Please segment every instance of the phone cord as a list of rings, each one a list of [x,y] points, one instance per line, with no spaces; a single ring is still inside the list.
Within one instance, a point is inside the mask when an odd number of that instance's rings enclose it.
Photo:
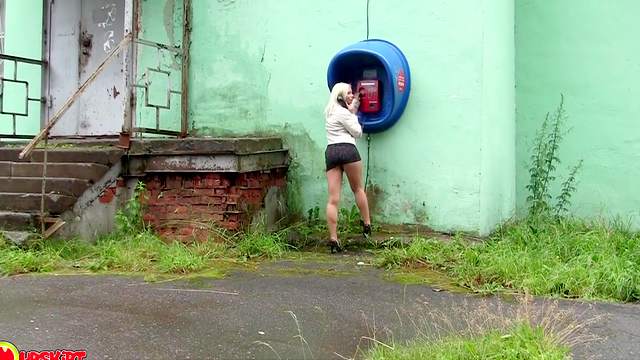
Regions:
[[[365,191],[366,191],[368,187],[370,162],[370,155],[371,139],[371,135],[367,133],[367,161],[366,165],[365,182]],[[368,41],[369,37],[369,6],[370,0],[366,0],[366,38]]]

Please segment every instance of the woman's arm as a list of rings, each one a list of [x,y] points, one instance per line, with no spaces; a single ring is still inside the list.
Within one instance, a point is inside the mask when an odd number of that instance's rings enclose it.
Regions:
[[[354,138],[358,138],[362,136],[362,128],[360,124],[356,115],[352,113],[344,111],[340,111],[336,116],[337,116],[340,122],[344,127]]]
[[[355,96],[350,105],[349,104],[347,108],[352,114],[356,114],[356,113],[360,105],[360,100],[358,96]]]

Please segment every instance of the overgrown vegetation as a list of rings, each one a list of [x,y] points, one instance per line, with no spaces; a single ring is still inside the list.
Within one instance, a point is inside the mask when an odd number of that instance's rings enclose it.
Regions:
[[[530,292],[535,295],[547,295],[571,298],[602,299],[625,301],[640,301],[640,235],[621,225],[594,224],[578,220],[564,219],[558,221],[542,223],[536,228],[531,228],[526,221],[507,225],[483,243],[474,243],[459,237],[448,243],[433,239],[416,238],[408,245],[382,251],[379,258],[379,264],[386,267],[403,266],[426,266],[445,273],[457,284],[481,293],[492,293],[502,291]]]
[[[211,232],[218,241],[207,241],[185,244],[178,242],[165,242],[143,223],[143,203],[144,184],[138,183],[133,196],[116,215],[116,232],[100,238],[93,244],[75,240],[48,239],[33,242],[24,247],[18,247],[0,239],[0,274],[13,274],[35,272],[44,272],[67,269],[75,269],[98,272],[103,271],[186,274],[216,267],[215,263],[220,260],[235,261],[245,261],[251,258],[275,258],[283,255],[290,247],[286,242],[283,233],[268,233],[258,228],[243,234],[228,233],[211,225]]]
[[[526,218],[503,225],[487,240],[481,243],[473,243],[459,236],[449,243],[429,239],[417,238],[410,245],[384,250],[379,258],[382,266],[424,266],[447,273],[458,284],[478,292],[519,291],[528,291],[536,295],[548,295],[561,297],[631,301],[640,300],[640,234],[622,222],[591,222],[577,219],[567,215],[571,197],[575,191],[576,178],[582,162],[571,168],[568,177],[561,183],[561,191],[552,203],[551,185],[557,178],[555,174],[557,165],[560,161],[558,155],[559,145],[564,133],[563,122],[566,117],[562,98],[560,104],[552,116],[547,115],[536,138],[529,170],[530,182],[527,186],[528,192],[529,212]]]
[[[354,205],[350,208],[340,208],[338,214],[338,219],[337,230],[340,235],[344,235],[360,233],[362,232],[362,227],[360,213],[356,205]],[[305,227],[309,232],[318,233],[323,233],[328,231],[327,228],[326,221],[320,219],[320,208],[318,206],[308,209]]]
[[[377,346],[372,349],[367,358],[373,360],[404,360],[423,359],[446,360],[469,359],[501,359],[560,360],[567,359],[569,354],[569,348],[558,344],[539,327],[533,327],[525,322],[516,325],[508,331],[492,330],[481,336],[468,338],[460,337],[449,337],[436,342],[417,341],[407,345],[391,347]]]
[[[316,206],[307,210],[306,219],[290,226],[287,230],[292,234],[296,235],[293,239],[289,239],[290,244],[299,249],[302,249],[320,244],[324,245],[328,237],[328,230],[326,220],[320,218],[320,208]],[[362,238],[363,225],[359,211],[355,204],[350,208],[339,208],[337,229],[339,238],[343,240],[343,245],[353,245],[348,241],[344,241],[346,239]],[[358,240],[355,243],[357,247],[379,248],[381,244],[377,244],[372,237],[363,242]],[[381,228],[376,224],[372,224],[374,234]]]
[[[276,258],[281,257],[285,252],[293,247],[286,242],[285,237],[285,232],[268,233],[260,230],[256,231],[251,231],[240,236],[240,240],[236,244],[235,249],[241,254],[247,258],[257,257]]]
[[[428,302],[419,302],[407,307],[395,308],[394,322],[385,321],[382,328],[375,312],[362,311],[362,321],[359,339],[353,354],[333,354],[342,359],[398,360],[403,359],[524,359],[569,359],[573,349],[579,349],[578,355],[589,353],[588,346],[602,339],[591,332],[590,327],[600,321],[605,315],[594,315],[569,308],[560,308],[557,302],[534,303],[531,294],[514,297],[514,302],[509,304],[491,299],[463,298],[456,302],[455,311],[445,307],[440,310]],[[301,323],[295,314],[289,311],[295,323],[293,338],[300,342],[298,354],[291,352],[291,343],[260,341],[253,342],[258,347],[262,347],[272,358],[314,358],[309,345],[314,339],[306,340]],[[286,345],[287,355],[278,352]]]
[[[601,339],[589,330],[590,325],[599,322],[603,316],[578,313],[573,310],[559,308],[557,302],[534,303],[531,294],[516,297],[517,303],[508,305],[499,302],[487,301],[464,302],[458,305],[456,311],[434,311],[431,305],[425,304],[423,311],[417,315],[413,312],[397,312],[398,318],[406,316],[415,329],[416,335],[411,342],[398,342],[391,339],[380,338],[374,333],[365,339],[372,340],[373,347],[366,352],[364,358],[375,360],[388,359],[394,360],[405,359],[564,359],[571,358],[571,350],[579,348],[582,353],[588,353],[584,348]]]
[[[34,272],[45,272],[66,269],[77,269],[89,271],[142,272],[176,273],[183,274],[201,270],[219,255],[225,253],[226,249],[223,245],[215,243],[207,243],[188,245],[173,243],[167,244],[150,232],[146,231],[125,238],[112,235],[99,239],[95,245],[88,244],[80,241],[54,239],[37,242],[25,249],[13,246],[0,249],[0,273],[11,274]]]
[[[46,272],[69,269],[97,272],[130,272],[187,274],[217,267],[218,261],[239,262],[257,258],[276,258],[282,256],[289,248],[281,236],[259,232],[250,232],[246,234],[231,236],[223,242],[211,241],[195,242],[188,244],[177,242],[166,242],[147,228],[135,233],[115,233],[99,238],[94,245],[76,240],[49,239],[35,242],[23,248],[7,244],[0,244],[0,273],[5,275],[35,272]]]
[[[24,247],[10,245],[0,238],[0,274],[13,274],[35,272],[46,272],[65,269],[76,269],[90,271],[142,272],[187,274],[210,268],[217,260],[240,261],[259,258],[280,258],[288,251],[302,248],[311,244],[312,235],[326,232],[326,226],[319,218],[319,208],[311,209],[307,220],[281,231],[269,233],[259,224],[245,233],[231,233],[218,228],[213,224],[198,224],[198,226],[208,225],[213,240],[188,244],[176,242],[166,242],[155,234],[143,221],[144,203],[143,195],[145,191],[144,183],[138,183],[133,196],[116,214],[116,232],[98,239],[94,245],[76,240],[44,240],[36,241]],[[359,229],[359,215],[356,207],[349,210],[341,209],[342,222],[340,226],[341,232],[355,232],[356,225]],[[288,235],[294,230],[303,235],[304,241]],[[317,240],[313,239],[313,244],[317,245]]]
[[[144,201],[143,197],[146,189],[144,182],[138,181],[134,190],[134,194],[126,203],[124,209],[118,209],[115,216],[116,229],[118,234],[130,234],[145,230],[145,225],[143,219],[143,205]]]

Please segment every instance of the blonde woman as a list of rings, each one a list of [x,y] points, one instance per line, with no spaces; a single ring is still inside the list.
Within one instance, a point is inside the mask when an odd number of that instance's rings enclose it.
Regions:
[[[326,166],[326,174],[328,185],[328,200],[326,208],[327,223],[329,231],[329,238],[328,243],[331,253],[342,251],[342,247],[337,235],[337,225],[338,209],[342,184],[343,172],[346,174],[362,219],[363,227],[363,236],[368,237],[371,233],[371,227],[368,203],[362,179],[363,168],[361,158],[355,145],[356,139],[362,136],[362,128],[358,120],[356,113],[359,106],[359,99],[354,96],[351,85],[344,83],[338,83],[333,86],[325,112],[326,128],[328,144],[325,152]]]

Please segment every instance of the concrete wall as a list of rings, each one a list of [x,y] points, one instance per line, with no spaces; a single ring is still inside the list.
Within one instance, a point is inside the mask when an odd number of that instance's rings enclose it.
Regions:
[[[609,2],[597,0],[518,0],[516,4],[517,161],[517,203],[520,214],[527,209],[525,186],[528,182],[527,163],[533,138],[547,112],[552,112],[559,102],[560,93],[564,93],[567,116],[567,128],[571,129],[560,146],[560,163],[558,175],[565,177],[568,168],[582,159],[584,163],[573,200],[572,213],[587,218],[618,216],[640,228],[640,193],[637,189],[637,180],[640,176],[640,134],[637,130],[640,113],[640,60],[640,44],[637,39],[640,29],[637,15],[640,11],[640,3],[633,0],[620,0]],[[556,185],[554,195],[559,192]]]
[[[412,73],[412,93],[405,113],[396,125],[384,133],[372,135],[369,147],[365,138],[358,145],[368,170],[373,221],[388,223],[421,223],[443,231],[462,230],[486,234],[514,211],[514,135],[513,0],[402,1],[374,0],[370,2],[370,37],[390,40],[401,48],[410,62]],[[326,144],[322,111],[327,99],[326,68],[332,56],[343,47],[366,37],[366,1],[344,1],[302,2],[293,0],[235,1],[193,0],[193,28],[191,49],[190,92],[190,125],[194,135],[219,136],[279,135],[284,137],[294,159],[289,175],[290,205],[302,213],[316,205],[323,209],[326,201],[323,152]],[[141,38],[167,44],[180,45],[182,34],[182,1],[178,0],[141,1]],[[180,61],[169,53],[140,46],[137,59],[138,82],[151,81],[151,102],[163,104],[168,82],[174,90],[180,89]],[[162,128],[178,129],[180,121],[179,95],[172,95],[172,109],[161,113]],[[143,93],[138,91],[136,114],[138,125],[155,127],[155,111],[143,106]],[[142,79],[141,75],[157,65],[172,76]],[[352,197],[345,182],[343,206],[352,206]],[[37,18],[16,13],[8,17],[16,21]],[[20,5],[23,12],[31,7]]]
[[[513,181],[515,177],[514,154],[513,23],[513,0],[403,1],[378,0],[370,2],[370,37],[390,40],[401,48],[410,62],[412,73],[412,93],[405,114],[395,126],[386,132],[372,135],[369,160],[366,141],[358,142],[364,160],[370,162],[369,181],[373,189],[370,193],[375,221],[393,223],[422,223],[439,230],[464,230],[485,234],[510,215],[515,207]],[[214,136],[264,134],[278,134],[284,137],[294,158],[291,174],[292,205],[302,211],[315,206],[325,209],[326,193],[323,152],[326,142],[322,110],[327,100],[326,67],[333,54],[348,44],[364,39],[366,35],[366,1],[336,1],[311,2],[264,0],[215,1],[194,0],[190,82],[190,120],[197,134]],[[167,13],[176,3],[168,0],[164,6],[145,4],[143,22],[162,21],[162,26],[155,25],[155,37],[164,37],[174,29],[178,17]],[[345,185],[344,199],[352,198]]]
[[[5,0],[5,54],[36,59],[42,59],[42,0]],[[41,71],[39,66],[30,64],[18,63],[17,79],[29,82],[29,96],[33,98],[41,98]],[[17,134],[36,134],[40,129],[40,104],[35,102],[29,102],[29,117],[16,116]],[[18,112],[24,112],[24,91],[22,86],[14,86],[6,83],[4,105],[5,111]],[[0,133],[12,133],[12,117],[8,115],[0,115]],[[4,78],[13,79],[14,73],[13,62],[4,61]]]

